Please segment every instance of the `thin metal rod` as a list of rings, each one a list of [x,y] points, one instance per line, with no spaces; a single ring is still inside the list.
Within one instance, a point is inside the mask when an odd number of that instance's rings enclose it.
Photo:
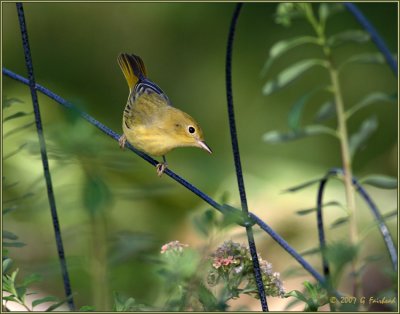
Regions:
[[[56,206],[56,204],[51,177],[44,136],[37,94],[32,61],[24,13],[23,7],[22,3],[16,3],[24,51],[26,67],[28,72],[29,84],[34,112],[37,131],[38,135],[45,180],[46,182],[48,198],[54,229],[58,255],[61,267],[65,293],[67,298],[68,305],[71,311],[75,309],[67,266],[63,244],[60,227]]]

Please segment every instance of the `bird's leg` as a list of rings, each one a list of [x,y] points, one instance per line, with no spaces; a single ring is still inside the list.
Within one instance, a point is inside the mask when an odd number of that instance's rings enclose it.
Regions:
[[[119,139],[119,145],[121,149],[124,149],[125,145],[127,139],[125,134],[123,134]]]
[[[162,158],[163,156],[163,161],[162,163],[158,163],[156,166],[158,176],[161,177],[161,176],[164,172],[167,167],[167,162],[165,157],[163,154]]]

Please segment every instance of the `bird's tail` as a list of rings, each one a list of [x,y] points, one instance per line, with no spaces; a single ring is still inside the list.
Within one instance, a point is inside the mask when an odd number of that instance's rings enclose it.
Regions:
[[[130,90],[132,90],[139,80],[146,78],[147,74],[145,66],[142,59],[140,57],[133,54],[121,53],[117,59],[119,65],[125,77],[128,84]]]

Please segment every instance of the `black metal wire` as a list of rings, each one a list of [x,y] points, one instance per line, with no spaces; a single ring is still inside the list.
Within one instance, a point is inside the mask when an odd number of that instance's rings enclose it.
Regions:
[[[47,154],[45,141],[43,133],[43,129],[36,89],[36,86],[30,49],[24,13],[23,7],[22,3],[16,3],[22,39],[24,51],[26,67],[28,72],[29,84],[34,112],[37,131],[38,135],[42,161],[47,189],[48,199],[50,207],[55,235],[58,255],[61,267],[65,293],[67,298],[68,305],[71,311],[75,309],[67,266],[61,233],[57,211],[55,198],[52,183]]]
[[[398,262],[397,251],[393,239],[385,222],[379,210],[366,191],[354,176],[351,181],[362,198],[363,198],[369,207],[377,223],[380,233],[381,233],[389,254],[392,264],[394,271],[397,272],[398,268]],[[330,177],[344,174],[343,170],[339,168],[334,168],[327,172],[326,176],[321,180],[318,192],[317,207],[317,211],[318,231],[319,235],[320,247],[323,250],[326,246],[323,222],[322,217],[322,202],[324,189],[326,184]],[[329,265],[322,253],[322,260],[324,276],[328,277],[330,272],[329,269]]]
[[[226,88],[227,100],[228,114],[232,147],[235,165],[237,179],[241,203],[242,211],[248,215],[248,208],[242,170],[240,158],[239,147],[237,136],[237,133],[235,121],[233,100],[232,81],[232,54],[235,30],[240,11],[242,7],[242,3],[237,3],[231,22],[229,32],[226,56]],[[261,304],[263,311],[268,311],[268,306],[265,294],[264,285],[258,259],[257,251],[253,233],[251,226],[246,226],[246,230],[249,246],[249,248],[252,258],[254,273]]]
[[[249,217],[274,240],[297,261],[318,281],[322,284],[324,284],[324,278],[298,253],[277,233],[272,228],[253,213],[249,212]],[[103,124],[85,112],[81,111],[72,104],[60,96],[54,93],[41,85],[36,84],[36,90],[47,96],[66,108],[77,113],[88,122],[96,127],[108,136],[118,142],[120,135]],[[184,179],[170,169],[170,168],[166,168],[164,174],[170,177],[174,180],[179,183],[198,196],[214,208],[223,213],[227,211],[228,209],[214,200],[206,194]],[[159,163],[149,156],[136,149],[127,142],[125,147],[133,152],[145,160],[152,165],[155,166]],[[24,84],[29,85],[29,80],[3,67],[2,73],[11,78]]]
[[[372,40],[376,45],[377,47],[385,57],[387,63],[394,73],[397,78],[398,75],[398,65],[395,59],[386,44],[382,37],[379,35],[377,31],[367,18],[363,14],[354,3],[345,2],[344,4],[348,11],[351,13],[370,35]]]

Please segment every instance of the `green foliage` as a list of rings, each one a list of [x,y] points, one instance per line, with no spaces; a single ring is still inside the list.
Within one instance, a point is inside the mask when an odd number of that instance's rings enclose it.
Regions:
[[[356,64],[369,65],[385,65],[385,59],[381,53],[372,51],[358,51],[336,60],[336,54],[338,50],[351,45],[361,47],[372,40],[365,30],[353,29],[338,30],[333,34],[328,34],[326,27],[330,17],[343,10],[343,4],[323,3],[318,5],[309,3],[282,3],[277,6],[276,22],[286,27],[299,20],[305,21],[312,26],[314,34],[300,34],[296,37],[280,40],[271,46],[267,60],[262,70],[262,75],[268,77],[262,91],[265,97],[283,91],[296,80],[304,79],[309,75],[308,70],[316,66],[321,66],[326,72],[327,80],[323,79],[318,86],[313,85],[295,98],[288,115],[288,131],[270,130],[263,135],[262,140],[268,144],[284,143],[315,135],[330,135],[339,141],[343,166],[346,175],[346,167],[351,170],[352,159],[359,157],[363,149],[378,128],[378,119],[376,115],[372,115],[356,126],[352,134],[347,134],[346,124],[350,125],[349,120],[361,111],[373,104],[397,104],[397,92],[389,93],[381,91],[365,91],[365,95],[358,102],[345,106],[347,99],[343,97],[339,80],[343,77],[345,70]],[[322,253],[320,248],[312,248],[303,254],[323,254],[332,269],[331,287],[337,287],[347,266],[352,269],[352,277],[356,278],[362,275],[362,271],[371,260],[367,259],[355,269],[351,268],[357,263],[360,247],[344,241],[337,241],[328,245]],[[286,295],[296,298],[290,306],[300,301],[306,304],[305,311],[318,311],[320,307],[328,303],[327,291],[322,287],[305,282],[305,292],[293,291]],[[301,59],[293,60],[281,67],[273,78],[268,76],[276,62],[284,58],[284,54],[294,49],[302,48],[307,45],[312,45],[321,50],[322,56],[303,54]],[[384,175],[379,174],[366,176],[358,182],[384,189],[397,189],[397,179]],[[323,204],[323,208],[330,206],[344,210],[345,214],[330,223],[330,228],[333,230],[346,225],[352,230],[356,230],[351,220],[353,216],[347,207],[334,200]],[[313,124],[303,124],[304,116],[306,106],[314,106],[316,97],[323,93],[328,97],[318,108],[314,115]],[[284,192],[297,192],[320,182],[325,178],[317,178],[286,189]],[[296,211],[301,216],[315,214],[316,207]],[[358,310],[358,306],[342,305],[339,310]],[[337,119],[337,128],[333,130],[331,122],[332,118]],[[397,212],[392,212],[387,217],[394,217]],[[350,189],[346,185],[347,197]]]
[[[305,306],[304,310],[305,312],[318,311],[320,307],[324,306],[324,305],[328,304],[328,296],[325,289],[318,284],[313,284],[307,281],[306,280],[303,284],[305,288],[304,293],[297,290],[289,291],[291,292],[286,293],[286,297],[293,297],[296,299],[289,303],[286,309],[288,309],[296,304],[300,302],[304,302]]]
[[[396,189],[398,185],[397,180],[396,178],[388,176],[382,175],[369,175],[360,179],[360,183],[373,186],[378,188],[385,189]]]

